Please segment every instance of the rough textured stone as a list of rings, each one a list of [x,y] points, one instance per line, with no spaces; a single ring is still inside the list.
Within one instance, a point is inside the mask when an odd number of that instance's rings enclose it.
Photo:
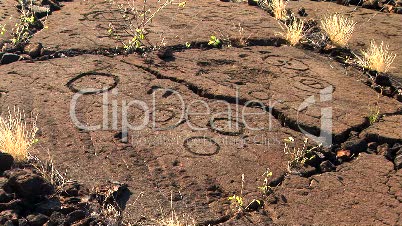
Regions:
[[[12,167],[14,163],[14,159],[11,155],[6,153],[0,152],[0,175],[2,175],[4,171],[8,170]]]
[[[360,136],[365,138],[367,140],[371,141],[375,141],[379,143],[388,143],[393,144],[398,142],[401,143],[402,141],[402,128],[401,124],[402,120],[402,115],[396,115],[392,116],[385,116],[378,122],[363,131],[360,135]]]
[[[5,176],[9,179],[6,186],[14,191],[18,196],[29,199],[34,199],[39,198],[52,193],[52,186],[43,178],[29,170],[16,169],[10,170],[5,172]]]
[[[18,61],[20,58],[20,56],[16,54],[9,53],[5,53],[2,57],[0,61],[0,64],[8,64]]]

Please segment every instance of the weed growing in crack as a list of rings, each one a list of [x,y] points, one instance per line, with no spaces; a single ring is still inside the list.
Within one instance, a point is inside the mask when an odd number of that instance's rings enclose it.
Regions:
[[[362,58],[358,57],[358,64],[367,69],[379,72],[384,72],[382,73],[388,72],[391,66],[391,65],[396,57],[396,54],[390,53],[389,50],[389,46],[384,44],[382,41],[380,45],[376,45],[376,43],[372,40],[370,44],[370,46],[367,50],[363,50],[361,51],[363,56]]]
[[[336,46],[341,48],[346,47],[353,33],[356,23],[351,19],[340,14],[336,13],[336,14],[326,17],[324,17],[321,21],[321,27],[322,29],[326,34],[332,43]]]
[[[249,42],[249,37],[250,39],[251,35],[250,33],[247,37],[247,35],[244,29],[241,24],[241,23],[238,24],[238,28],[239,36],[237,45],[241,47],[247,46]]]
[[[64,176],[55,168],[53,160],[50,156],[49,151],[48,154],[49,158],[47,160],[43,161],[36,156],[32,155],[28,153],[28,161],[42,176],[45,180],[46,180],[57,189],[61,187],[67,182]]]
[[[240,195],[237,195],[235,194],[227,199],[230,201],[231,201],[232,204],[238,212],[240,212],[244,209],[243,194],[245,180],[245,176],[246,175],[242,174],[241,187]]]
[[[217,48],[221,47],[222,43],[220,39],[219,39],[215,36],[210,36],[210,41],[209,39],[208,45],[213,47]]]
[[[158,46],[152,44],[150,40],[147,37],[148,33],[147,31],[154,18],[165,8],[170,5],[176,5],[180,8],[186,7],[186,1],[166,0],[162,3],[159,3],[162,1],[157,1],[158,5],[154,11],[151,10],[152,7],[148,5],[146,0],[142,0],[143,5],[138,5],[133,1],[132,3],[120,4],[116,3],[115,0],[109,0],[109,2],[112,6],[116,6],[121,16],[121,21],[124,23],[123,26],[118,26],[123,29],[125,34],[128,34],[131,38],[125,41],[122,41],[123,47],[127,52],[139,51],[143,50],[148,46],[155,48]],[[117,30],[114,25],[115,24],[110,23],[107,31],[109,35],[116,38],[120,40]]]
[[[370,125],[372,125],[379,120],[380,116],[380,111],[379,107],[376,107],[376,109],[370,109],[370,113],[368,117],[368,118]]]
[[[279,33],[291,46],[294,46],[298,44],[303,37],[303,30],[304,24],[303,20],[299,20],[295,18],[290,23],[286,24],[284,24],[284,29],[281,25],[283,31],[285,32]]]
[[[6,25],[4,25],[0,24],[0,35],[4,35],[5,34],[7,30],[6,29]]]
[[[193,219],[192,220],[185,216],[181,217],[178,216],[175,211],[173,207],[173,195],[171,192],[171,200],[170,202],[171,212],[169,217],[161,219],[156,221],[158,226],[194,226],[196,225]]]
[[[307,148],[308,138],[306,138],[304,140],[302,148],[296,147],[294,138],[290,137],[286,139],[285,138],[284,147],[284,153],[289,157],[288,166],[288,172],[293,172],[301,168],[309,161],[313,160],[316,156],[315,150],[319,148],[322,145],[319,145],[311,148]]]
[[[35,137],[38,130],[36,126],[36,117],[30,126],[27,125],[24,113],[15,107],[13,112],[9,111],[8,116],[4,117],[0,117],[0,151],[6,152],[13,156],[16,161],[23,161],[27,160],[29,154],[28,151],[31,147],[34,144],[38,141]]]
[[[268,167],[265,173],[264,171],[263,177],[264,177],[263,185],[261,187],[257,187],[262,191],[263,195],[268,195],[272,193],[272,188],[273,187],[269,186],[269,180],[272,176],[273,174],[272,172]]]

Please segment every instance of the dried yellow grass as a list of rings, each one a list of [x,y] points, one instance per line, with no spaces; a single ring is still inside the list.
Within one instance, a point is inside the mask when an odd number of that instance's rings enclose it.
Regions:
[[[195,223],[188,223],[188,221],[181,219],[176,215],[175,211],[172,211],[171,214],[171,216],[165,219],[159,220],[157,222],[159,226],[195,226]]]
[[[36,122],[35,119],[29,127],[25,121],[25,115],[18,109],[14,109],[14,112],[9,111],[8,116],[4,117],[6,118],[0,116],[0,151],[7,153],[13,156],[16,161],[25,161],[28,157],[28,151],[31,146],[35,143],[35,136],[38,129],[36,126]]]
[[[353,20],[349,18],[339,14],[334,14],[334,15],[326,17],[321,20],[321,27],[325,32],[326,33],[333,44],[338,47],[343,47],[347,46],[348,42],[350,39],[354,30],[354,28],[356,24]]]
[[[288,41],[288,43],[292,46],[294,46],[299,43],[303,36],[303,30],[304,24],[303,20],[296,20],[296,19],[292,21],[292,23],[285,25],[286,32],[280,33],[284,39]]]
[[[268,2],[268,6],[272,12],[276,20],[282,20],[286,19],[287,15],[286,8],[287,2],[283,0],[269,0]]]
[[[361,50],[363,57],[359,60],[359,64],[363,67],[367,69],[372,70],[379,72],[384,72],[384,73],[389,71],[391,65],[396,57],[396,54],[390,53],[388,49],[390,49],[388,45],[383,46],[385,45],[382,41],[380,45],[378,45],[373,41],[371,41],[370,46],[366,51]]]

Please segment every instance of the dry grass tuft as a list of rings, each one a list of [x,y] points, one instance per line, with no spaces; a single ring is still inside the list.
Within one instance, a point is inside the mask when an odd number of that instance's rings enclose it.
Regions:
[[[345,47],[350,39],[354,30],[354,28],[356,24],[353,20],[347,17],[343,16],[339,14],[334,14],[334,15],[326,17],[325,18],[321,20],[321,27],[325,32],[326,33],[333,44],[338,47]]]
[[[158,225],[161,226],[195,226],[194,222],[190,223],[189,224],[187,220],[180,219],[179,215],[178,217],[174,210],[172,210],[171,215],[171,216],[165,219],[159,220],[157,222]]]
[[[170,204],[171,211],[170,216],[156,221],[157,225],[162,226],[195,226],[195,224],[194,220],[190,220],[189,216],[188,215],[184,215],[180,218],[176,213],[173,207],[173,193],[171,193],[171,197]]]
[[[285,27],[286,31],[280,34],[284,39],[288,41],[291,46],[294,46],[299,43],[301,39],[303,36],[303,30],[304,24],[303,20],[298,20],[294,19],[290,24],[285,24]]]
[[[0,116],[0,151],[8,153],[13,156],[16,161],[22,161],[27,160],[28,156],[28,149],[36,142],[35,137],[36,133],[38,129],[36,126],[36,119],[33,121],[31,126],[28,126],[25,120],[25,115],[18,109],[14,108],[14,112],[9,111],[8,116],[4,118]]]
[[[287,2],[284,0],[261,0],[263,1],[259,2],[260,6],[271,12],[275,18],[275,19],[280,20],[285,20],[287,17],[287,13],[286,8]]]
[[[396,57],[396,54],[390,53],[388,49],[389,49],[389,45],[384,45],[383,41],[379,46],[373,41],[372,40],[370,46],[366,51],[362,51],[363,56],[364,57],[359,59],[359,64],[363,67],[367,69],[385,73],[389,70],[391,65]]]

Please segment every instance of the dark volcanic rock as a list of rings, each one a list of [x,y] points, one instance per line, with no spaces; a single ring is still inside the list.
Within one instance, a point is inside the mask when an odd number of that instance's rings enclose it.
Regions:
[[[396,156],[394,160],[395,167],[397,170],[402,168],[402,147],[400,150],[396,152]]]
[[[392,82],[390,80],[389,76],[382,74],[378,74],[375,79],[375,83],[382,86],[392,86]]]
[[[11,189],[14,192],[20,197],[28,199],[36,199],[44,196],[49,195],[53,192],[52,186],[43,178],[29,170],[25,169],[16,169],[12,170],[9,170],[4,173],[9,180],[7,184],[7,189]]]
[[[62,213],[58,212],[53,212],[51,216],[50,217],[48,224],[48,226],[51,226],[64,225],[66,219],[64,215]]]
[[[29,215],[28,214],[27,219],[30,225],[35,226],[41,226],[45,224],[48,220],[48,217],[46,215],[40,214],[36,214],[38,215]]]
[[[66,224],[70,225],[71,224],[80,220],[84,219],[86,217],[86,213],[84,211],[80,210],[75,210],[77,211],[74,211],[67,215],[66,222]]]
[[[353,154],[359,153],[367,150],[368,145],[366,141],[363,139],[355,138],[353,138],[345,142],[341,145],[342,149],[347,150],[348,150]]]
[[[323,161],[320,165],[320,169],[322,173],[327,172],[329,172],[335,170],[336,168],[330,161],[326,160],[327,161]]]
[[[20,56],[16,54],[9,53],[5,53],[2,57],[0,61],[0,64],[7,64],[15,62],[19,60],[20,58]]]
[[[5,203],[10,202],[13,198],[13,196],[12,195],[7,193],[2,189],[0,187],[0,203]]]
[[[28,44],[28,45],[24,47],[24,52],[30,56],[30,57],[35,58],[41,55],[43,50],[43,47],[41,43],[34,43],[36,44],[31,43],[33,44]]]
[[[19,216],[18,215],[16,212],[17,211],[11,210],[5,210],[0,212],[0,225],[6,224],[4,223],[10,220],[17,220]]]
[[[14,160],[13,158],[10,154],[6,153],[0,152],[0,175],[2,175],[4,171],[11,169],[12,165],[14,164]]]
[[[53,212],[58,211],[61,209],[61,202],[56,198],[51,198],[53,199],[48,199],[42,202],[37,204],[35,208],[36,212],[41,213],[47,215],[51,215]]]

